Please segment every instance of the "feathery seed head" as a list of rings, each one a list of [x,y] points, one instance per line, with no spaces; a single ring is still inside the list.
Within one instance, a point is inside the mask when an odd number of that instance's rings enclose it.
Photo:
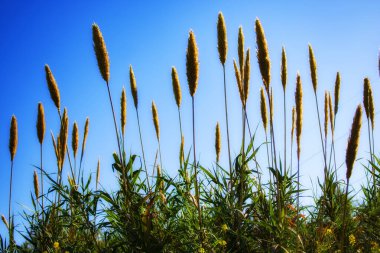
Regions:
[[[123,87],[120,101],[121,105],[121,116],[120,121],[121,119],[121,126],[122,134],[124,137],[125,131],[126,122],[127,112],[127,106],[126,95],[125,88]]]
[[[296,127],[296,108],[297,107],[293,106],[292,111],[292,121],[291,136],[291,141],[293,141],[294,131]]]
[[[234,65],[235,75],[238,87],[240,98],[243,106],[245,104],[244,93],[242,81],[239,69],[238,70],[237,64],[235,60],[233,60]]]
[[[268,124],[267,114],[266,101],[264,93],[264,90],[261,86],[260,93],[260,103],[261,115],[263,126],[266,133],[267,130],[267,122]]]
[[[244,35],[242,26],[239,27],[238,40],[238,56],[239,60],[240,70],[241,79],[244,79],[244,44]]]
[[[180,153],[180,160],[182,164],[184,161],[184,138],[183,134],[181,138]]]
[[[83,153],[85,149],[86,143],[87,138],[89,129],[89,119],[87,116],[84,129],[84,133],[82,145],[82,153]]]
[[[58,86],[54,77],[50,69],[49,65],[46,64],[45,67],[46,78],[50,95],[57,109],[60,109],[60,94]]]
[[[97,60],[99,69],[103,79],[108,83],[110,78],[110,63],[108,54],[104,40],[103,36],[98,25],[94,23],[92,26],[93,44],[93,45]]]
[[[182,97],[180,84],[179,79],[176,68],[174,67],[172,67],[172,71],[171,74],[172,78],[173,92],[174,93],[177,106],[179,108],[181,104],[181,99]]]
[[[355,159],[357,154],[360,138],[360,132],[362,120],[362,109],[360,105],[359,104],[356,110],[351,129],[351,132],[349,137],[346,152],[346,167],[347,165],[346,179],[349,179],[351,176]]]
[[[300,143],[302,131],[302,122],[303,118],[302,117],[303,111],[302,96],[303,98],[302,84],[300,75],[297,72],[296,90],[295,94],[296,108],[296,130],[297,150],[297,154],[298,160],[300,157],[301,146]]]
[[[65,158],[67,146],[68,136],[68,126],[69,124],[67,110],[65,107],[64,112],[62,118],[60,131],[57,143],[57,147],[59,151],[60,159],[60,170],[62,170]]]
[[[374,130],[375,122],[375,114],[374,101],[372,87],[369,91],[368,97],[369,107],[369,117],[371,121],[372,130],[373,128]]]
[[[287,82],[287,61],[285,49],[286,48],[282,47],[282,52],[281,69],[281,79],[284,92],[285,91]]]
[[[199,71],[198,46],[197,48],[197,45],[196,40],[193,31],[189,31],[188,45],[186,55],[186,71],[189,88],[190,94],[193,97],[195,94],[198,85]]]
[[[221,147],[221,136],[219,123],[218,121],[216,126],[215,133],[215,145],[216,157],[216,161],[219,162]]]
[[[334,114],[336,115],[338,111],[339,102],[340,94],[340,85],[341,81],[340,74],[341,73],[337,72],[335,84],[334,93]]]
[[[329,112],[328,104],[329,102],[328,93],[329,92],[325,91],[324,102],[324,130],[325,138],[327,137],[328,131]]]
[[[1,218],[3,222],[7,229],[9,229],[9,225],[4,215],[1,215]]]
[[[158,115],[157,109],[155,104],[153,100],[152,102],[152,111],[153,121],[156,133],[156,136],[159,141],[160,138],[160,131]]]
[[[245,64],[244,71],[244,104],[246,105],[249,93],[250,79],[250,50],[249,48],[246,52]]]
[[[34,186],[35,196],[38,202],[39,194],[39,184],[38,175],[36,171],[34,171],[33,180]]]
[[[226,61],[228,49],[227,33],[226,28],[224,17],[221,11],[220,13],[219,11],[218,18],[217,28],[218,44],[219,58],[222,64],[224,65]]]
[[[364,80],[363,98],[363,102],[365,111],[367,118],[369,118],[369,91],[371,88],[370,82],[368,78],[366,77]]]
[[[39,102],[38,107],[38,112],[36,128],[37,126],[37,134],[40,145],[41,144],[43,143],[45,131],[45,123],[44,108],[41,102],[40,104]]]
[[[131,92],[133,97],[134,103],[136,110],[138,107],[138,97],[136,81],[134,73],[132,66],[131,64],[130,66],[129,72],[130,78],[130,82]]]
[[[11,120],[10,135],[9,144],[9,148],[11,159],[11,161],[13,161],[17,150],[18,140],[18,133],[17,120],[15,116],[13,115]]]
[[[334,135],[334,124],[335,119],[334,119],[335,117],[333,109],[332,100],[330,92],[328,94],[329,113],[330,119],[330,124],[332,135]]]
[[[263,28],[259,19],[257,17],[255,25],[256,36],[257,50],[257,57],[261,74],[264,85],[268,94],[269,94],[270,78],[270,61],[268,48],[266,39],[265,34]]]
[[[313,50],[311,45],[309,43],[308,49],[309,47],[309,60],[311,75],[312,82],[314,93],[316,93],[317,87],[317,66],[316,61],[315,59]]]
[[[78,148],[79,139],[78,126],[76,122],[75,121],[73,125],[72,136],[72,148],[74,156],[74,158],[76,157]]]

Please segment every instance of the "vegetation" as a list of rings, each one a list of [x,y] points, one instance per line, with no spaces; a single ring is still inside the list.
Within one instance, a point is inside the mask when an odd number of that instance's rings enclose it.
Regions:
[[[154,167],[154,176],[149,176],[146,166],[142,134],[139,121],[137,81],[130,65],[130,85],[137,117],[143,166],[135,162],[139,155],[126,153],[124,142],[126,119],[126,92],[123,87],[120,100],[121,114],[118,122],[110,89],[110,62],[103,36],[97,24],[92,25],[94,49],[100,72],[108,92],[118,148],[112,166],[118,184],[117,191],[110,192],[100,187],[100,160],[97,167],[95,180],[91,175],[85,175],[82,166],[90,120],[86,120],[82,145],[79,144],[78,123],[73,123],[70,146],[69,141],[69,116],[66,108],[62,111],[58,86],[49,65],[45,66],[46,78],[51,97],[57,110],[60,129],[56,137],[51,134],[57,167],[55,171],[47,171],[43,166],[42,146],[46,144],[44,106],[38,103],[37,126],[37,135],[40,146],[40,165],[33,174],[34,192],[31,196],[33,211],[23,211],[23,227],[19,232],[25,240],[21,244],[14,241],[15,227],[12,210],[12,170],[17,148],[17,119],[12,115],[9,145],[11,168],[8,217],[2,216],[2,220],[8,231],[8,235],[0,235],[0,252],[257,252],[380,252],[380,158],[375,155],[374,142],[375,112],[373,94],[369,78],[364,78],[363,105],[358,105],[354,115],[346,151],[346,177],[338,180],[334,141],[336,118],[339,109],[340,77],[338,72],[333,95],[325,91],[323,118],[318,105],[317,64],[311,44],[309,48],[310,72],[316,104],[316,120],[318,120],[323,156],[324,177],[318,180],[321,194],[315,197],[313,207],[303,206],[299,196],[305,190],[299,182],[300,174],[305,173],[300,165],[302,134],[309,129],[302,129],[303,105],[303,93],[312,90],[303,88],[301,76],[297,74],[291,125],[287,127],[286,116],[286,91],[288,80],[286,52],[282,47],[281,76],[284,105],[284,148],[277,146],[274,132],[273,93],[271,83],[271,63],[263,26],[258,18],[255,23],[257,50],[256,54],[262,79],[260,95],[261,120],[266,143],[256,143],[257,131],[252,132],[248,122],[247,104],[250,88],[251,55],[249,49],[245,50],[243,28],[239,27],[238,44],[238,61],[233,60],[237,87],[240,95],[242,123],[242,133],[241,150],[237,157],[231,157],[225,72],[225,65],[229,64],[228,53],[227,32],[223,15],[219,13],[217,24],[218,49],[224,77],[224,102],[228,159],[228,165],[220,164],[222,129],[218,121],[215,130],[215,167],[205,168],[197,161],[196,152],[195,105],[199,74],[199,57],[195,34],[190,30],[186,55],[186,72],[192,104],[192,137],[192,150],[185,150],[181,118],[181,89],[176,67],[172,68],[173,91],[176,104],[178,108],[180,155],[173,154],[173,159],[178,159],[178,174],[175,178],[167,175],[161,159],[159,111],[152,100],[152,114],[158,145]],[[364,197],[360,204],[354,204],[349,185],[351,175],[355,167],[367,171],[367,184],[361,188]],[[365,115],[368,121],[369,149],[368,165],[355,165],[360,138],[362,119]],[[267,156],[267,164],[258,164],[257,155]],[[70,173],[66,181],[62,176],[65,169]],[[293,148],[296,148],[297,161],[293,162]],[[290,139],[290,152],[286,148],[286,142]],[[263,181],[264,174],[269,181]]]

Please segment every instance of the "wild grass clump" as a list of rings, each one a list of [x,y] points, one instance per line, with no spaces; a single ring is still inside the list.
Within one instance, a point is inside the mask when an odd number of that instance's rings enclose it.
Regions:
[[[345,156],[346,177],[340,179],[336,169],[344,162],[337,160],[336,153],[345,151],[335,149],[336,126],[339,122],[341,77],[337,71],[333,94],[326,89],[324,99],[323,134],[319,111],[317,65],[313,49],[308,45],[311,88],[304,88],[300,73],[289,73],[285,46],[281,50],[281,64],[279,73],[272,73],[268,45],[263,25],[258,18],[253,25],[256,35],[256,55],[262,83],[250,87],[252,65],[249,47],[245,49],[245,39],[242,26],[238,30],[237,60],[228,58],[228,44],[226,23],[223,14],[219,12],[216,26],[217,48],[223,73],[225,124],[215,123],[215,160],[210,167],[204,166],[197,158],[195,121],[202,112],[194,107],[200,72],[198,48],[194,31],[189,30],[187,49],[182,52],[186,63],[186,73],[191,103],[191,115],[183,115],[192,119],[192,135],[187,137],[182,128],[183,95],[177,70],[174,66],[170,71],[174,97],[173,105],[178,108],[179,139],[162,140],[161,133],[167,130],[160,127],[158,108],[153,100],[151,105],[152,121],[158,143],[148,142],[156,147],[154,164],[146,164],[143,137],[144,126],[140,125],[139,102],[136,77],[131,64],[129,68],[130,89],[137,118],[128,122],[138,125],[140,148],[132,147],[132,153],[126,152],[127,96],[125,88],[121,90],[119,119],[117,122],[111,89],[110,61],[103,35],[98,25],[92,25],[93,46],[101,77],[106,84],[118,149],[113,155],[112,166],[102,163],[102,170],[112,169],[116,179],[116,189],[112,191],[102,184],[101,160],[86,163],[92,172],[85,175],[83,165],[89,129],[89,117],[81,127],[80,121],[69,121],[69,113],[65,107],[62,113],[58,86],[49,65],[45,65],[46,79],[51,98],[58,113],[59,130],[50,130],[54,158],[43,156],[46,126],[43,103],[38,103],[36,130],[40,149],[39,164],[33,172],[33,185],[30,209],[23,210],[20,221],[12,211],[13,172],[18,141],[17,119],[13,115],[11,119],[9,144],[10,166],[8,216],[0,216],[9,235],[0,235],[0,252],[272,252],[378,252],[380,248],[380,161],[375,152],[375,96],[368,78],[364,78],[363,105],[368,123],[369,157],[362,159],[362,164],[356,163],[362,124],[362,105],[358,105],[353,119]],[[301,156],[310,144],[302,140],[304,135],[317,134],[318,130],[303,128],[304,100],[305,93],[314,93],[321,143],[321,152],[324,163],[310,168],[302,164]],[[178,159],[177,176],[170,176],[161,155],[161,141],[178,141],[180,151],[169,157]],[[305,206],[303,201],[305,188],[300,182],[300,176],[307,176],[311,169],[323,172],[323,178],[311,178],[318,186],[312,206]],[[241,121],[241,132],[230,135],[228,100],[241,105]],[[251,132],[248,117],[249,92],[253,95],[261,115],[260,127]],[[367,183],[361,187],[362,198],[350,189],[350,177],[359,169],[367,171]],[[239,98],[231,95],[226,82],[226,70],[233,67]],[[283,108],[276,108],[274,101],[277,97],[273,91],[274,85],[282,85]],[[274,124],[283,115],[283,131],[275,133]],[[231,147],[231,136],[242,136],[239,147]],[[284,145],[283,150],[275,144],[276,135],[283,134]],[[46,168],[43,162],[47,159],[55,159],[55,167]],[[274,75],[279,75],[282,84],[271,83]],[[15,242],[15,232],[19,233],[25,241]],[[190,149],[185,147],[185,139],[192,138]],[[232,148],[241,150],[234,158],[230,152]],[[286,102],[290,100],[293,106],[291,111],[287,110]],[[221,147],[224,136],[227,140],[227,148]],[[291,128],[287,128],[287,116],[291,117]],[[296,76],[293,83],[288,81],[288,76]],[[290,155],[286,144],[290,136]],[[289,88],[296,91],[287,97]],[[18,191],[27,190],[17,186]],[[224,164],[223,156],[229,161]],[[350,126],[340,126],[348,130]],[[80,153],[80,163],[76,164]]]

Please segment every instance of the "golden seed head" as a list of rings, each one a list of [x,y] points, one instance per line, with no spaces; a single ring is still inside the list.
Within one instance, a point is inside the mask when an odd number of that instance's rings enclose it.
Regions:
[[[267,130],[267,122],[268,124],[267,114],[266,101],[264,93],[264,90],[261,86],[260,93],[260,103],[261,115],[263,126],[266,133]]]
[[[313,51],[312,47],[309,43],[308,49],[309,47],[309,60],[311,75],[312,82],[314,93],[316,93],[317,87],[317,66]]]
[[[239,59],[240,71],[241,78],[243,81],[244,77],[244,42],[244,35],[242,26],[239,27],[238,40],[238,57]]]
[[[51,131],[51,135],[53,146],[55,153],[57,161],[58,166],[60,163],[59,159],[60,161],[58,146],[56,142],[56,140],[52,132]],[[59,138],[59,136],[57,139],[58,142]]]
[[[328,93],[329,92],[325,91],[324,102],[324,130],[325,138],[327,137],[328,131],[329,115],[329,111],[328,104],[329,102]]]
[[[176,68],[174,67],[172,67],[172,73],[171,71],[172,81],[173,91],[175,98],[176,103],[178,108],[180,107],[181,103],[181,99],[182,97],[180,84],[179,79]]]
[[[62,170],[65,158],[67,146],[68,136],[68,123],[69,125],[67,110],[65,107],[64,112],[62,118],[60,131],[58,140],[57,145],[59,151],[60,159],[60,169]]]
[[[45,67],[46,78],[50,95],[57,109],[60,109],[60,94],[58,86],[54,77],[50,69],[49,65],[46,64]]]
[[[108,83],[110,78],[110,63],[108,54],[104,40],[103,36],[98,25],[94,23],[92,26],[93,44],[93,45],[97,60],[99,69],[103,79]]]
[[[40,104],[39,102],[38,107],[38,112],[36,128],[37,128],[37,134],[40,145],[41,144],[43,143],[45,131],[45,123],[44,108],[41,102]]]
[[[181,138],[180,153],[180,160],[182,164],[184,161],[184,138],[183,134]]]
[[[341,81],[340,74],[341,73],[337,72],[335,84],[334,93],[334,114],[336,115],[338,111],[339,102],[340,94],[340,85]]]
[[[332,100],[330,92],[328,94],[329,113],[330,119],[330,124],[332,135],[334,135],[334,124],[335,118],[334,120],[335,116],[333,110]]]
[[[222,12],[219,12],[218,17],[217,29],[218,43],[219,58],[222,64],[224,65],[226,61],[228,49],[227,34],[225,22]]]
[[[362,120],[362,109],[360,105],[359,104],[356,110],[351,129],[351,132],[348,141],[346,152],[346,167],[347,165],[346,179],[349,179],[351,176],[355,159],[357,154],[360,138],[360,132]]]
[[[98,189],[98,185],[100,180],[100,160],[98,159],[97,167],[96,178],[96,190]]]
[[[130,66],[129,72],[130,78],[130,82],[131,92],[133,97],[134,103],[136,110],[138,107],[138,97],[136,81],[134,73],[132,66],[131,64]]]
[[[34,171],[33,179],[34,187],[35,195],[38,202],[39,194],[39,184],[38,175],[36,171]]]
[[[364,107],[366,114],[367,118],[369,118],[369,91],[371,88],[370,82],[368,78],[365,78],[364,81],[363,97],[363,101]]]
[[[160,132],[159,121],[157,109],[155,104],[153,100],[152,102],[152,111],[153,121],[156,133],[156,136],[159,141],[160,138]]]
[[[373,95],[372,88],[370,88],[368,96],[369,108],[369,117],[371,121],[372,130],[373,128],[374,130],[375,122],[375,115],[374,100]]]
[[[76,157],[78,148],[79,139],[78,126],[76,122],[74,122],[72,133],[72,148],[74,156],[74,158]]]
[[[216,157],[216,161],[219,162],[221,147],[221,136],[219,122],[217,122],[215,132],[215,145]]]
[[[297,154],[298,160],[300,157],[301,146],[300,143],[302,131],[302,123],[303,117],[302,119],[303,110],[302,97],[303,95],[301,78],[299,74],[300,73],[297,73],[296,92],[295,91],[296,111],[296,129],[297,149]]]
[[[246,52],[245,64],[244,71],[244,104],[246,105],[249,93],[250,71],[250,50],[249,48]]]
[[[268,48],[266,39],[265,34],[263,28],[259,19],[256,19],[255,29],[256,33],[257,53],[257,57],[261,74],[264,85],[268,93],[269,93],[270,80],[270,61]]]
[[[188,45],[186,55],[186,71],[189,88],[190,94],[193,97],[195,94],[198,85],[199,71],[198,49],[195,37],[193,31],[189,31]]]
[[[293,106],[292,111],[292,121],[291,136],[291,141],[293,141],[294,132],[296,125],[296,108],[297,107]]]
[[[17,150],[18,140],[18,133],[17,120],[15,116],[13,115],[11,120],[10,135],[9,144],[9,148],[11,159],[11,161],[13,161]]]
[[[87,116],[84,129],[84,133],[82,145],[82,153],[83,153],[85,149],[86,143],[87,138],[89,129],[89,119]]]
[[[123,87],[120,101],[121,107],[121,116],[120,121],[121,119],[121,126],[122,134],[124,137],[125,131],[126,122],[127,112],[127,106],[126,95],[125,88]]]
[[[287,82],[287,61],[285,49],[286,48],[282,47],[282,52],[281,69],[281,79],[284,92],[285,91]]]
[[[4,215],[1,215],[1,218],[4,224],[7,228],[8,229],[9,229],[9,225]]]
[[[237,64],[235,60],[233,60],[234,65],[235,75],[238,87],[240,98],[243,106],[245,104],[244,93],[242,82],[242,81],[239,69],[238,70]]]

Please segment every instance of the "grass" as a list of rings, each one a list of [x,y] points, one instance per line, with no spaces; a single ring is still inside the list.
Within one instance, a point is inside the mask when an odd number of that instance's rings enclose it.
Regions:
[[[334,132],[339,105],[340,77],[338,72],[333,97],[326,90],[324,109],[324,139],[322,133],[317,95],[317,64],[311,45],[309,45],[310,76],[313,85],[310,89],[302,87],[301,76],[297,74],[292,112],[286,112],[286,101],[292,101],[286,89],[288,75],[285,49],[282,47],[281,79],[283,90],[283,113],[292,115],[291,131],[287,131],[286,120],[283,126],[284,143],[290,137],[291,147],[290,152],[275,145],[273,104],[274,96],[271,85],[271,63],[263,26],[258,18],[255,23],[258,63],[263,83],[261,88],[250,92],[260,94],[261,116],[266,142],[256,144],[257,129],[252,133],[248,123],[247,108],[251,67],[250,50],[244,48],[243,28],[239,27],[238,44],[239,65],[233,60],[235,74],[242,107],[242,134],[240,154],[233,158],[230,153],[226,80],[220,87],[224,89],[224,103],[229,163],[223,164],[219,163],[222,133],[218,122],[215,131],[215,145],[216,159],[214,167],[206,168],[196,159],[195,98],[199,75],[199,56],[194,32],[190,30],[186,55],[186,72],[192,104],[192,149],[184,150],[185,137],[182,132],[181,111],[181,89],[176,68],[172,68],[173,91],[178,113],[181,143],[179,154],[172,154],[172,159],[178,159],[178,175],[172,177],[165,173],[161,157],[159,120],[156,105],[152,101],[152,116],[158,142],[153,177],[147,171],[139,117],[136,78],[130,66],[130,85],[137,117],[143,166],[135,162],[141,154],[126,154],[124,144],[126,117],[126,95],[123,87],[120,103],[121,108],[120,123],[118,127],[110,86],[109,58],[102,33],[96,24],[92,25],[94,49],[100,72],[107,88],[118,148],[118,153],[114,153],[112,168],[118,184],[116,191],[110,192],[101,187],[100,160],[96,169],[96,178],[83,173],[82,166],[90,120],[86,119],[81,148],[78,142],[79,134],[77,122],[73,125],[71,149],[68,143],[69,121],[67,109],[61,114],[59,89],[50,67],[45,66],[48,89],[59,114],[60,130],[56,138],[52,133],[53,148],[56,156],[48,158],[41,155],[45,132],[45,120],[43,104],[38,103],[37,134],[40,145],[40,176],[34,171],[34,192],[31,196],[33,211],[22,212],[24,230],[15,232],[16,225],[12,211],[12,173],[10,181],[8,218],[1,216],[9,235],[0,235],[0,252],[280,252],[380,252],[380,159],[375,155],[373,130],[375,126],[373,92],[368,79],[364,78],[363,105],[357,106],[346,151],[346,179],[337,179],[334,142]],[[299,181],[302,134],[309,129],[302,130],[302,92],[313,92],[316,100],[316,119],[319,123],[324,163],[322,180],[318,179],[319,195],[314,196],[314,206],[303,206],[300,197],[304,189]],[[363,106],[366,113],[369,137],[369,153],[367,165],[354,164],[360,139]],[[226,65],[233,63],[228,58],[227,32],[223,15],[219,12],[217,26],[219,59],[222,65],[225,78]],[[354,168],[367,170],[367,184],[361,188],[364,197],[360,203],[354,202],[349,186],[349,181]],[[11,120],[9,150],[12,172],[17,149],[17,121],[14,115]],[[57,159],[56,171],[43,167],[43,159]],[[296,137],[297,164],[293,163],[293,137]],[[25,241],[19,243],[14,240],[14,232],[20,233]],[[256,158],[259,154],[267,158],[267,164],[259,164]],[[71,174],[65,182],[62,177],[63,171],[70,169]],[[78,174],[76,162],[79,147],[81,153]],[[70,153],[74,158],[74,170],[71,163]],[[268,181],[262,181],[264,173]]]

